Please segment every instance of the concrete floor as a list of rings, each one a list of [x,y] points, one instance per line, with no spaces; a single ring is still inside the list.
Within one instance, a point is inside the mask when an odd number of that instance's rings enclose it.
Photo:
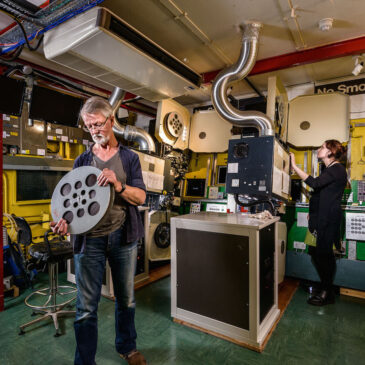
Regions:
[[[151,365],[199,365],[278,364],[282,365],[291,364],[354,364],[358,365],[365,364],[365,301],[357,300],[338,296],[336,304],[320,308],[306,304],[307,294],[302,288],[298,289],[268,343],[263,353],[259,354],[234,344],[173,322],[170,316],[170,278],[166,278],[140,289],[136,293],[137,308],[136,315],[136,324],[138,336],[138,347]],[[64,365],[73,363],[75,344],[72,318],[66,318],[61,321],[63,335],[55,339],[53,324],[44,322],[28,328],[23,336],[18,336],[18,326],[34,318],[30,316],[31,310],[25,306],[23,300],[30,291],[29,289],[16,298],[6,298],[5,311],[0,313],[0,365]],[[98,365],[109,365],[125,363],[114,350],[114,301],[102,298],[99,309],[99,341],[96,361]],[[46,275],[40,274],[36,288],[45,286],[47,282]],[[61,281],[65,280],[65,274],[61,274]]]

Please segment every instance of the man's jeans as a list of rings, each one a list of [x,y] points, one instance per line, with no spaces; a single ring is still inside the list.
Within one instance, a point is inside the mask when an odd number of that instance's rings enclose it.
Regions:
[[[137,242],[127,244],[122,241],[122,229],[118,229],[107,236],[87,238],[85,252],[74,255],[76,282],[78,289],[76,307],[76,318],[74,323],[76,342],[75,365],[94,365],[97,346],[98,327],[97,322],[97,311],[101,293],[102,282],[107,258],[111,269],[114,291],[116,299],[115,308],[116,350],[121,354],[126,354],[136,348],[136,333],[134,321],[135,311],[134,286],[134,279],[137,257]]]

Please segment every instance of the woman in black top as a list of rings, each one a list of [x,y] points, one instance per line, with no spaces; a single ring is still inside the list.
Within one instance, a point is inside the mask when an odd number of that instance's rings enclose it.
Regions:
[[[333,251],[333,245],[340,250],[340,228],[342,215],[341,206],[341,201],[345,187],[347,183],[347,176],[345,167],[339,161],[346,151],[339,141],[335,140],[326,140],[318,150],[318,158],[321,159],[326,167],[319,177],[314,178],[303,171],[296,165],[294,154],[291,153],[291,162],[292,168],[299,177],[314,190],[309,205],[309,229],[317,238],[315,253],[312,257],[321,280],[321,287],[317,294],[308,299],[308,303],[314,305],[322,305],[334,303],[333,280],[336,269],[336,263]]]

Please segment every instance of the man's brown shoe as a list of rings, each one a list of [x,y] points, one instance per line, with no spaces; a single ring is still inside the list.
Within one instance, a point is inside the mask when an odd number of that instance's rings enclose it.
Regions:
[[[147,363],[145,358],[138,350],[134,350],[132,351],[126,355],[122,355],[122,353],[120,356],[127,361],[128,365],[146,365]]]

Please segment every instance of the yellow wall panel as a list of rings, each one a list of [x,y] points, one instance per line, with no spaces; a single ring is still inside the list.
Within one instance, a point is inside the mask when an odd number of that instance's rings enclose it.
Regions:
[[[351,180],[360,180],[364,179],[365,171],[365,119],[351,120],[352,131],[351,136],[351,159],[350,163],[351,173]]]

